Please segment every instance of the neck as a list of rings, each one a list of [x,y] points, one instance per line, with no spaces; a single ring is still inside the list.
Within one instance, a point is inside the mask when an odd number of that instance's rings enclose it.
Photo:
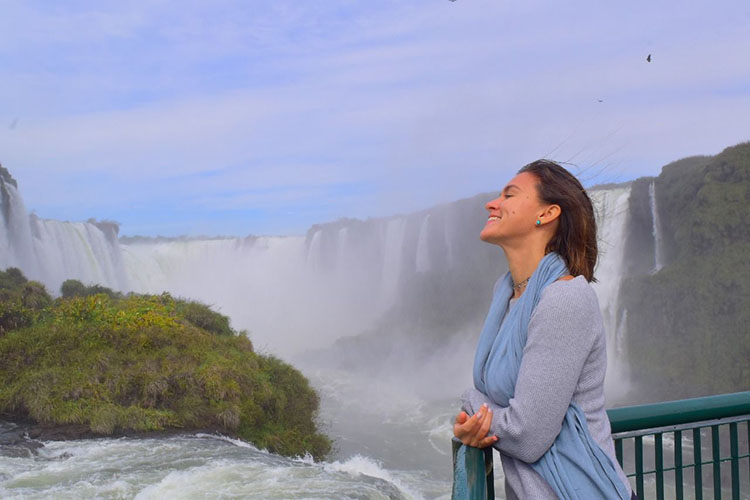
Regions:
[[[531,276],[538,266],[545,254],[543,248],[536,248],[532,246],[531,248],[511,248],[503,247],[511,275],[514,284],[519,284]],[[513,298],[519,298],[525,289],[525,285],[519,288],[514,288]]]

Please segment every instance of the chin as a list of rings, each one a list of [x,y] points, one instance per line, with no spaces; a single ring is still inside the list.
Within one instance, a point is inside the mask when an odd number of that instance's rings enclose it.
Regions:
[[[492,244],[500,245],[500,238],[496,235],[494,235],[490,232],[484,231],[485,230],[481,231],[479,237],[481,241]]]

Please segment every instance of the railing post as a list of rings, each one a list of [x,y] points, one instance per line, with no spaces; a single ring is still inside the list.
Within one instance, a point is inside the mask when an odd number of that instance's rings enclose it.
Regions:
[[[713,478],[714,500],[721,500],[721,461],[720,444],[719,425],[714,425],[711,427],[712,431],[712,445],[713,467]]]
[[[494,489],[494,477],[492,447],[481,449],[464,445],[457,438],[452,439],[453,470],[454,474],[451,500],[494,500],[495,496]]]
[[[740,496],[739,464],[738,430],[738,424],[735,422],[729,424],[730,436],[730,448],[731,470],[732,492],[732,496],[733,500],[739,500]]]
[[[643,440],[642,436],[637,436],[635,439],[635,456],[636,478],[636,493],[639,498],[645,498],[644,493],[644,485],[643,462]]]
[[[674,441],[675,445],[674,452],[675,476],[675,491],[677,500],[683,500],[683,470],[682,451],[682,431],[676,430],[674,436]]]
[[[703,491],[702,490],[702,468],[701,431],[700,427],[693,430],[694,465],[694,478],[695,496],[696,500],[702,500]]]
[[[657,433],[654,440],[656,484],[656,492],[657,500],[663,500],[664,496],[663,449],[663,437],[662,433]]]

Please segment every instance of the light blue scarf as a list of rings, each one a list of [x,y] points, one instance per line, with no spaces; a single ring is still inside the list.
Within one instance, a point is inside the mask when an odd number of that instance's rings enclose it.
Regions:
[[[500,406],[507,407],[513,396],[523,353],[527,338],[527,331],[531,316],[546,286],[569,274],[563,259],[557,253],[550,253],[543,258],[528,283],[524,292],[515,305],[506,315],[509,300],[513,293],[512,279],[509,272],[498,282],[486,321],[481,334],[474,361],[473,376],[475,387]],[[612,461],[594,440],[588,429],[583,411],[572,402],[566,413],[560,433],[549,450],[536,462],[531,464],[534,470],[542,476],[561,499],[630,499],[630,494],[619,477]]]

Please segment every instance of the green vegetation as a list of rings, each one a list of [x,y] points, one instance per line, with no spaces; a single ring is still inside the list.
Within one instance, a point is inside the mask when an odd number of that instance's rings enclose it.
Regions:
[[[629,360],[639,396],[649,400],[671,399],[746,390],[750,385],[750,336],[747,329],[750,324],[750,174],[750,143],[744,143],[727,149],[717,156],[688,158],[666,166],[656,181],[657,200],[662,224],[666,265],[657,273],[635,275],[624,282],[622,293],[629,314],[626,340]]]
[[[63,282],[61,286],[61,293],[63,298],[84,297],[99,294],[104,294],[112,298],[122,298],[122,294],[121,294],[101,285],[95,285],[87,286],[77,280],[70,279]]]
[[[240,437],[270,451],[289,456],[309,454],[322,459],[330,450],[330,440],[317,431],[314,423],[319,398],[299,371],[275,358],[255,353],[248,337],[231,329],[227,318],[198,303],[177,300],[166,294],[158,296],[119,294],[67,280],[63,286],[64,297],[53,301],[39,283],[27,281],[17,269],[10,269],[0,275],[0,415],[11,420],[31,420],[43,424],[80,424],[100,435],[171,429],[195,429],[212,430]]]

